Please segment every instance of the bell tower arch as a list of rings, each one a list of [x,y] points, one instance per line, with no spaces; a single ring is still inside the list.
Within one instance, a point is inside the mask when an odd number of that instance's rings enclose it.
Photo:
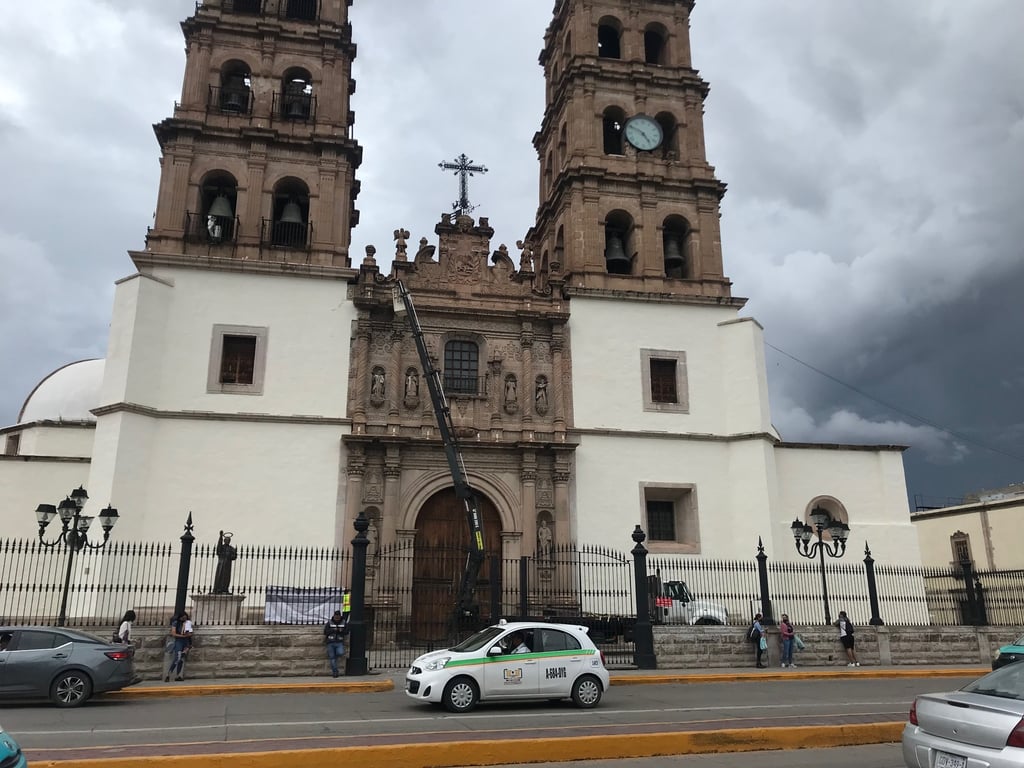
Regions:
[[[349,100],[355,89],[351,65],[357,53],[347,12],[352,0],[205,0],[182,25],[186,46],[186,67],[181,96],[172,116],[154,126],[162,154],[161,175],[154,223],[147,235],[145,252],[132,257],[150,262],[207,259],[211,265],[238,260],[350,267],[349,244],[359,216],[354,204],[360,187],[354,175],[361,162],[362,149],[352,136],[354,117]]]
[[[568,276],[566,291],[627,292],[691,297],[698,301],[730,299],[730,282],[723,272],[718,209],[726,188],[707,161],[704,148],[703,103],[710,88],[691,65],[689,27],[694,0],[558,0],[540,58],[546,78],[546,107],[542,125],[533,140],[542,166],[538,220],[530,236],[538,254],[559,252],[559,264]]]

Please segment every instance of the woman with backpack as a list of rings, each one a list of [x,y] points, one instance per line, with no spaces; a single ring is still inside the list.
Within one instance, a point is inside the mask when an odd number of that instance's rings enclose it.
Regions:
[[[761,613],[758,613],[754,616],[752,624],[748,632],[748,640],[753,643],[756,654],[756,668],[764,668],[767,666],[762,663],[762,656],[767,647],[767,643],[764,637],[764,630],[761,621],[763,617]]]
[[[852,667],[859,667],[860,663],[857,658],[854,648],[855,644],[854,633],[854,626],[847,615],[846,611],[840,611],[837,619],[833,625],[839,629],[839,638],[849,660],[847,666]]]

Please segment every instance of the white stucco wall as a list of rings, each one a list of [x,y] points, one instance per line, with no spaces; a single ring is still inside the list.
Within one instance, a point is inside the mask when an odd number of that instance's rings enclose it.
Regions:
[[[153,271],[153,278],[137,276],[121,282],[117,288],[102,398],[103,406],[124,401],[162,410],[314,416],[344,418],[346,408],[351,324],[356,312],[347,298],[345,281],[187,269],[160,268]],[[214,325],[238,325],[267,328],[266,370],[262,395],[208,393],[207,381]]]
[[[40,503],[57,505],[74,489],[88,483],[89,461],[77,459],[64,460],[0,456],[0,539],[32,538],[37,535],[38,528],[34,511]],[[61,527],[58,523],[51,523],[50,538]]]
[[[1011,499],[977,503],[914,514],[912,519],[919,541],[925,566],[948,568],[953,560],[951,537],[960,532],[968,535],[970,553],[976,568],[980,570],[1024,570],[1024,551],[1019,544],[1021,531],[1024,527],[1024,497]]]
[[[94,431],[94,424],[70,425],[40,425],[29,426],[20,430],[20,437],[18,454],[22,456],[36,456],[88,458],[91,454]]]
[[[776,450],[780,493],[780,516],[776,519],[775,537],[779,551],[786,551],[786,539],[791,552],[793,545],[789,526],[796,517],[802,518],[809,505],[818,497],[831,496],[842,504],[849,516],[850,533],[846,558],[863,559],[865,544],[869,545],[875,561],[880,564],[921,565],[921,559],[916,533],[910,519],[901,450],[897,449],[786,448],[781,446]]]
[[[727,307],[606,300],[574,297],[571,306],[570,332],[573,368],[573,402],[576,427],[721,435],[771,431],[764,367],[760,327],[752,320],[737,320],[735,308]],[[641,353],[644,348],[686,352],[689,414],[644,411]]]
[[[335,544],[335,532],[344,502],[344,489],[338,485],[342,435],[349,430],[333,424],[304,424],[198,419],[159,419],[133,414],[118,414],[105,418],[97,436],[97,453],[88,487],[91,495],[109,499],[121,514],[116,535],[125,540],[170,540],[179,537],[188,512],[192,511],[197,537],[215,542],[219,529],[234,531],[238,543],[312,546]],[[336,541],[351,538],[351,532],[343,532]]]

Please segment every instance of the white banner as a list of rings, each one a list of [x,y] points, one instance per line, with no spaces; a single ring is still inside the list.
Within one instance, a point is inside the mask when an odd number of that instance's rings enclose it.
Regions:
[[[342,610],[343,592],[341,588],[330,587],[316,588],[301,588],[270,586],[266,588],[265,615],[265,623],[292,624],[325,624],[336,610]]]

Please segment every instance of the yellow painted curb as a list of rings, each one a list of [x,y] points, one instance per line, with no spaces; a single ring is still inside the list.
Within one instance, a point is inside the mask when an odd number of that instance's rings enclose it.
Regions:
[[[391,678],[371,681],[324,683],[262,683],[218,685],[202,685],[132,688],[128,688],[105,694],[103,698],[124,699],[159,698],[283,693],[366,693],[391,691],[395,687]]]
[[[376,768],[442,768],[600,759],[639,758],[672,755],[822,748],[899,742],[904,722],[741,729],[582,737],[430,743],[210,755],[189,755],[53,761],[33,761],[33,768],[126,768],[143,765],[170,766],[177,768],[334,768],[341,764],[372,765]]]
[[[923,678],[978,677],[992,670],[983,667],[952,669],[908,669],[904,670],[861,668],[854,669],[844,668],[835,670],[779,671],[723,673],[645,675],[611,676],[610,685],[620,686],[625,685],[714,683],[743,682],[770,680],[803,680],[845,678]]]

